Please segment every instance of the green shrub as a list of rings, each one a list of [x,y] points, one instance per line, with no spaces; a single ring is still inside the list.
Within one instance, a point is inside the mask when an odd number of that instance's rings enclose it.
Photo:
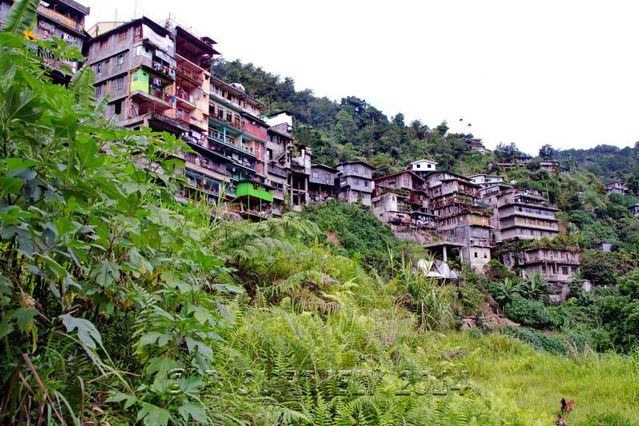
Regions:
[[[539,332],[539,331],[524,327],[520,328],[510,327],[504,331],[509,335],[530,344],[534,348],[539,351],[545,351],[555,355],[566,355],[569,353],[568,348],[562,340],[553,336],[547,336]]]
[[[544,328],[553,324],[553,318],[543,304],[537,301],[526,299],[516,295],[511,302],[506,305],[504,312],[508,318],[523,325],[524,325],[536,328]]]

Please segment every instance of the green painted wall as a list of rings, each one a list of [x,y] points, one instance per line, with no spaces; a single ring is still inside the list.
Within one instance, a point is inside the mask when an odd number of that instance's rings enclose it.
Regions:
[[[141,91],[149,94],[149,74],[142,69],[138,69],[133,73],[131,75],[131,92],[136,91]]]
[[[253,187],[253,183],[249,182],[242,182],[237,185],[236,194],[237,197],[245,196],[249,196],[264,200],[264,201],[271,202],[273,201],[273,195],[265,189],[257,187],[257,189]]]

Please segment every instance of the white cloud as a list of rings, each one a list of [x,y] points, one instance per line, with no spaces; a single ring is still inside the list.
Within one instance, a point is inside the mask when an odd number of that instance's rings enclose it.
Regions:
[[[454,129],[460,117],[473,124],[472,132],[492,147],[499,142],[516,142],[521,149],[534,154],[546,142],[562,148],[575,147],[588,148],[600,143],[628,146],[639,140],[639,56],[635,55],[634,43],[639,37],[639,28],[634,21],[639,14],[639,3],[631,1],[543,0],[525,2],[508,0],[348,1],[237,0],[224,2],[196,1],[137,0],[137,12],[156,19],[166,18],[170,13],[216,40],[225,58],[252,62],[271,72],[294,78],[298,89],[311,88],[316,94],[336,99],[350,95],[364,98],[390,116],[402,111],[408,120],[418,118],[433,127],[446,118]],[[131,0],[83,1],[92,9],[88,23],[114,19],[116,7],[119,20],[132,18],[136,1]]]

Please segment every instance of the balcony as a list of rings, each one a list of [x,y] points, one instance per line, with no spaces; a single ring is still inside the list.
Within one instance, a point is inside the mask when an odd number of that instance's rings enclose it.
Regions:
[[[176,73],[179,78],[188,82],[196,86],[201,86],[204,81],[204,75],[200,72],[195,72],[189,69],[182,65],[177,67]]]
[[[475,247],[489,248],[493,247],[493,245],[489,239],[481,239],[471,238],[470,240],[470,244],[468,245]]]
[[[215,115],[213,114],[212,110],[210,110],[211,112],[209,118],[210,121],[213,121],[218,123],[218,127],[220,125],[225,126],[229,126],[233,129],[238,132],[242,132],[241,123],[239,122],[235,122],[232,120],[225,119],[223,116]]]
[[[213,133],[209,133],[208,139],[221,144],[222,145],[230,148],[250,157],[257,158],[254,153],[246,148],[240,146],[230,142],[222,137],[217,136]]]
[[[51,20],[80,34],[84,34],[84,29],[83,25],[77,22],[72,19],[42,5],[38,5],[37,11],[40,15],[44,16]]]
[[[572,265],[577,265],[581,264],[577,255],[571,254],[566,256],[562,256],[557,254],[544,255],[534,254],[526,254],[522,260],[524,264],[545,263],[554,263]]]
[[[544,223],[537,223],[528,221],[518,220],[513,221],[500,221],[500,226],[503,230],[514,228],[529,228],[553,232],[559,232],[559,227],[556,222]]]
[[[169,93],[162,90],[152,89],[148,92],[140,89],[132,91],[131,96],[139,102],[140,100],[146,104],[152,104],[156,110],[164,110],[172,108],[171,100],[172,102],[172,95]]]

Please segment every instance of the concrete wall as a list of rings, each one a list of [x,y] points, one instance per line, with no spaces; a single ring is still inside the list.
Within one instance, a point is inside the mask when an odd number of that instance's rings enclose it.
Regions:
[[[461,248],[461,256],[463,261],[474,269],[478,271],[483,271],[486,265],[490,262],[491,258],[490,248],[469,246]]]
[[[334,185],[336,174],[336,172],[331,171],[324,168],[320,167],[311,166],[311,172],[309,178],[309,182],[318,184],[327,185]]]
[[[355,176],[367,179],[372,179],[372,169],[367,166],[363,164],[356,163],[352,164],[348,163],[349,164],[341,164],[337,166],[338,171],[342,172],[342,176]]]

